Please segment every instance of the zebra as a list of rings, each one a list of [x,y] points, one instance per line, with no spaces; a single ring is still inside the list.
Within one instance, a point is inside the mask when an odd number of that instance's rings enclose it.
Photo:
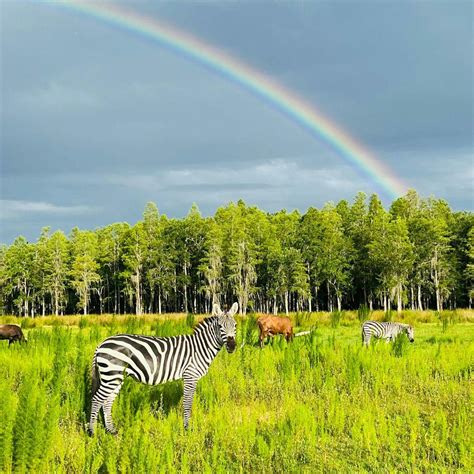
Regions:
[[[414,330],[411,325],[394,322],[365,321],[362,326],[362,342],[367,346],[369,345],[371,337],[386,339],[386,342],[393,341],[400,333],[405,333],[410,341],[410,342],[414,342]]]
[[[184,429],[188,428],[194,394],[198,380],[206,374],[212,361],[224,344],[229,354],[235,351],[236,322],[234,316],[238,309],[238,303],[234,303],[229,311],[222,311],[218,304],[214,304],[211,317],[206,318],[195,327],[192,335],[182,335],[171,337],[155,337],[139,335],[121,334],[107,338],[96,348],[92,365],[92,398],[90,419],[88,429],[89,435],[93,435],[99,411],[102,407],[106,431],[112,434],[117,434],[111,415],[112,405],[122,386],[126,374],[143,384],[156,385],[169,381],[182,379],[184,383],[183,407],[184,411]]]

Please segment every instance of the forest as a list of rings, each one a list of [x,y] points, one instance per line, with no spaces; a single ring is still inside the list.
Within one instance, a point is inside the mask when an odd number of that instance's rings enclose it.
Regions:
[[[432,197],[423,199],[413,190],[395,200],[387,211],[378,196],[358,193],[352,202],[329,203],[320,209],[310,207],[305,213],[282,211],[269,213],[240,201],[221,207],[210,217],[203,217],[195,204],[185,218],[179,219],[160,214],[155,203],[147,203],[142,219],[133,225],[121,221],[93,230],[72,229],[68,236],[60,230],[43,229],[34,244],[19,235],[11,245],[0,246],[0,304],[2,313],[23,316],[105,313],[123,314],[168,313],[174,312],[209,313],[213,303],[238,301],[242,312],[253,311],[272,313],[299,311],[332,311],[365,307],[369,310],[433,309],[437,310],[470,307],[474,293],[474,213],[465,211],[453,212],[446,201]]]

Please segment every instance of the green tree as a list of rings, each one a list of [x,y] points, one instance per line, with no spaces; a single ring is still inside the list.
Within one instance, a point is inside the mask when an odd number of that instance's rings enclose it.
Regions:
[[[350,241],[344,233],[343,225],[341,216],[332,205],[328,205],[319,213],[319,245],[317,249],[317,256],[322,279],[326,281],[328,304],[328,311],[333,311],[333,295],[335,296],[338,310],[342,310],[342,299],[343,295],[350,285],[350,273],[352,257],[351,254],[352,249]]]
[[[70,244],[67,238],[62,231],[56,231],[47,239],[46,247],[48,267],[47,276],[47,290],[51,297],[53,311],[55,315],[63,314],[67,303],[67,291],[69,275],[70,257]]]
[[[369,257],[377,271],[380,284],[384,300],[384,310],[390,309],[390,302],[394,296],[397,300],[397,310],[401,313],[403,301],[403,292],[408,280],[409,273],[413,262],[413,247],[409,239],[408,230],[405,221],[400,218],[390,221],[385,221],[383,226],[379,228],[377,233],[369,244]]]
[[[78,307],[83,310],[84,315],[88,314],[88,310],[92,287],[100,281],[100,275],[98,274],[99,266],[96,260],[97,255],[98,245],[97,235],[93,232],[89,231],[84,231],[74,228],[71,235],[72,251],[72,264],[70,272],[72,286],[78,295]]]
[[[13,243],[5,252],[4,263],[6,269],[4,279],[6,282],[6,288],[13,302],[13,306],[17,308],[18,314],[28,316],[33,288],[33,268],[34,246],[28,243],[24,237],[20,236]]]
[[[135,301],[135,314],[140,315],[143,313],[143,297],[142,293],[144,266],[146,261],[147,247],[146,234],[143,222],[138,222],[133,227],[129,228],[125,236],[124,243],[125,251],[123,259],[125,264],[125,268],[122,274],[125,280],[125,286],[124,290],[128,297],[130,307]]]

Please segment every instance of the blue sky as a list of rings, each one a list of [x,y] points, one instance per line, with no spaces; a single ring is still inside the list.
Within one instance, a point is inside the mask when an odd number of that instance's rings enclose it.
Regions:
[[[353,198],[357,191],[381,192],[377,186],[325,145],[265,103],[229,81],[151,41],[70,11],[35,2],[1,2],[1,136],[0,241],[10,243],[19,233],[34,241],[44,225],[69,231],[72,227],[93,228],[117,221],[137,222],[147,201],[155,201],[161,211],[172,217],[184,216],[194,201],[206,216],[225,203],[241,198],[269,211],[320,206],[326,202]],[[471,2],[168,2],[132,2],[121,5],[171,24],[194,35],[246,63],[299,95],[364,145],[393,170],[397,176],[424,196],[433,195],[446,199],[454,209],[473,210],[473,39]]]

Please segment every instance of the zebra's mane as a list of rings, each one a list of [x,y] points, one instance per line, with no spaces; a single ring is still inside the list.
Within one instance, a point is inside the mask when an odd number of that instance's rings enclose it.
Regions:
[[[216,316],[211,316],[205,318],[198,323],[193,329],[193,333],[199,332],[212,325],[215,323],[218,317]]]

